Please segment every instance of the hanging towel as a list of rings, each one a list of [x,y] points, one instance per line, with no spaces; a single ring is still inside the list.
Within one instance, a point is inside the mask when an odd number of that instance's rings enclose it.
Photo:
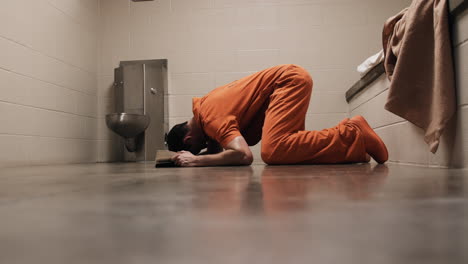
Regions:
[[[361,64],[357,67],[357,71],[358,71],[361,77],[365,76],[369,71],[381,62],[382,62],[384,58],[384,54],[383,49],[376,54],[372,56],[367,59]]]
[[[385,109],[411,122],[425,131],[425,140],[428,144],[431,152],[436,153],[440,138],[448,122],[456,112],[456,105],[453,62],[449,29],[447,0],[413,0],[411,6],[390,19],[385,23],[383,33],[383,44],[385,55],[384,65],[390,84],[389,93]]]

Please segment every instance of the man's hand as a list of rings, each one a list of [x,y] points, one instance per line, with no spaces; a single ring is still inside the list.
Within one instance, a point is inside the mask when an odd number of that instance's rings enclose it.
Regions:
[[[225,151],[218,153],[214,154],[198,155],[194,156],[191,152],[185,151],[180,151],[170,159],[177,165],[183,167],[207,166],[238,165],[250,165],[253,160],[253,156],[248,145],[245,140],[242,136],[238,136],[228,143]]]
[[[197,156],[193,155],[191,152],[187,151],[180,151],[170,159],[177,165],[183,167],[192,167],[196,166]]]

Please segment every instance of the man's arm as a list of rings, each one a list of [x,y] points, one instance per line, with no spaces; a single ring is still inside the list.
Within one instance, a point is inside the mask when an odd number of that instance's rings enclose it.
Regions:
[[[245,140],[242,136],[238,136],[228,143],[225,151],[215,154],[202,155],[196,156],[186,151],[181,151],[171,159],[178,165],[184,167],[205,166],[235,165],[250,165],[253,161],[253,156],[249,147]]]
[[[203,152],[198,154],[198,155],[202,155],[215,154],[219,153],[223,151],[223,149],[219,143],[211,139],[209,139],[207,143],[207,150]]]

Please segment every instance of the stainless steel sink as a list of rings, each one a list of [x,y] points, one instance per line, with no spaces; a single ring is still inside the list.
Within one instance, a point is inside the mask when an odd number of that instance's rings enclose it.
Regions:
[[[108,127],[116,133],[125,138],[133,138],[145,131],[148,126],[150,122],[150,118],[145,115],[134,114],[122,113],[114,113],[106,115],[106,123]]]
[[[106,115],[106,123],[107,127],[125,139],[125,145],[128,151],[132,152],[136,151],[137,146],[136,137],[143,132],[144,132],[149,125],[150,121],[149,117],[145,115],[136,114],[120,113],[114,113]]]

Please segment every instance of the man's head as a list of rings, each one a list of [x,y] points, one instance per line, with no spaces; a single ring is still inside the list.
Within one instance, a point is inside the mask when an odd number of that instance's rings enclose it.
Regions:
[[[197,132],[197,129],[193,129],[188,122],[184,122],[176,125],[170,130],[166,137],[166,141],[169,150],[175,152],[184,150],[189,151],[195,155],[199,153],[203,149],[207,146],[202,133]]]
[[[189,128],[188,127],[187,122],[186,122],[175,125],[171,130],[170,130],[166,137],[166,142],[170,151],[174,151],[175,152],[183,150],[189,150],[191,146],[189,146],[184,143],[184,139],[188,132],[189,132]]]

